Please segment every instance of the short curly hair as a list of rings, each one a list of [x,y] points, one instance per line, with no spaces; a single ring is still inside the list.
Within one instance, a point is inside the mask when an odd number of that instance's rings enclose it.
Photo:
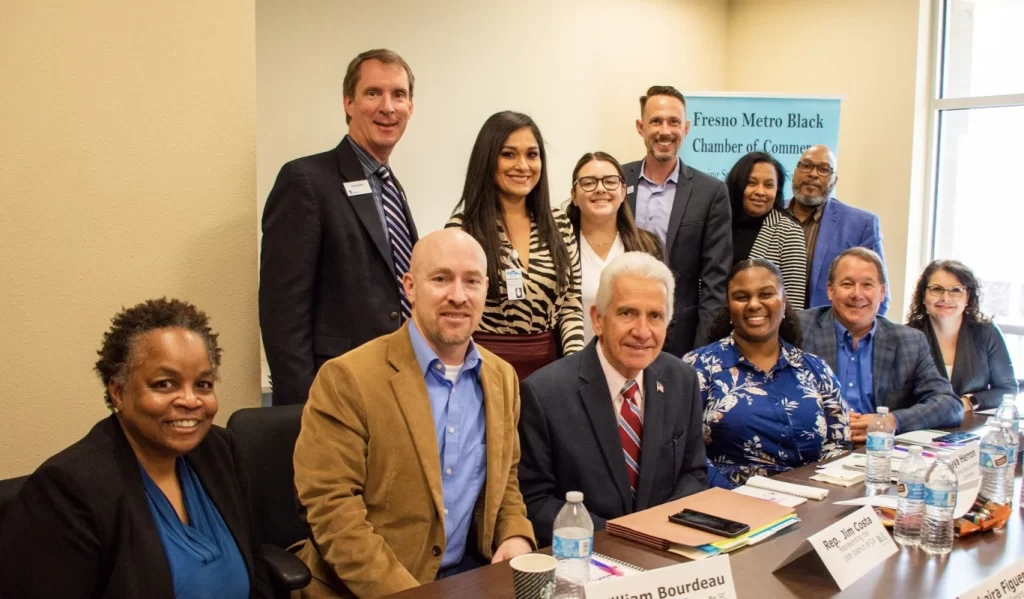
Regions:
[[[217,343],[218,336],[210,329],[208,316],[192,304],[176,299],[159,298],[150,300],[122,310],[111,319],[111,328],[104,334],[101,348],[97,352],[100,357],[94,368],[100,377],[105,389],[105,400],[108,407],[113,406],[108,384],[112,381],[123,384],[128,380],[133,362],[133,351],[135,343],[140,336],[154,330],[166,328],[178,328],[197,333],[204,340],[215,374],[220,366],[221,350]]]

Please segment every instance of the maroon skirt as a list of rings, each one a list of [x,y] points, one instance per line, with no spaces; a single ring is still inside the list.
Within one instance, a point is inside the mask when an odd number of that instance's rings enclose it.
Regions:
[[[558,357],[558,345],[553,331],[535,334],[525,334],[511,335],[479,332],[473,334],[474,341],[511,364],[521,381],[540,368],[555,361]]]

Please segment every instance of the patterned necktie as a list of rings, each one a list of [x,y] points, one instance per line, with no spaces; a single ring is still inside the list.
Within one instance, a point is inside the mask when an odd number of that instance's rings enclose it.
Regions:
[[[638,391],[638,386],[635,380],[628,380],[622,390],[623,401],[618,417],[619,434],[623,449],[625,462],[631,490],[635,496],[639,475],[640,451],[642,436],[642,420],[641,413],[636,401],[636,395]]]
[[[400,194],[395,184],[390,171],[386,165],[382,165],[376,172],[382,183],[382,203],[385,219],[385,225],[388,232],[398,286],[401,298],[402,322],[406,321],[410,318],[411,312],[410,305],[406,297],[402,280],[404,275],[409,269],[412,249],[411,236],[402,203]]]

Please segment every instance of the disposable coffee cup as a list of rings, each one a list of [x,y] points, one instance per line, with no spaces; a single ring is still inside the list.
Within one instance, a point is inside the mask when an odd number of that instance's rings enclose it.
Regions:
[[[550,599],[554,596],[555,580],[554,574],[557,561],[553,556],[535,553],[530,553],[515,557],[510,562],[513,574],[514,591],[516,599]]]

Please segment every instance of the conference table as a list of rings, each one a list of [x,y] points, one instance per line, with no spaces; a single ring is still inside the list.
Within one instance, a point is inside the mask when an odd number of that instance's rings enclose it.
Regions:
[[[980,533],[963,539],[956,539],[951,554],[942,557],[930,556],[918,548],[899,547],[899,551],[841,592],[822,565],[809,554],[773,573],[777,566],[808,537],[855,511],[858,507],[833,505],[837,501],[865,496],[865,488],[862,482],[846,488],[808,480],[815,472],[814,464],[776,476],[781,480],[829,489],[829,496],[823,501],[810,500],[795,508],[801,522],[756,545],[739,549],[729,555],[738,598],[809,598],[835,597],[863,599],[881,597],[942,599],[954,597],[1024,556],[1024,512],[1020,505],[1021,478],[1017,469],[1013,511],[1004,530]],[[512,574],[507,561],[438,581],[394,595],[400,599],[461,598],[513,599]],[[658,568],[688,561],[683,557],[653,549],[600,531],[595,534],[594,551],[647,569]],[[984,427],[988,417],[969,414],[957,430],[976,432]]]

